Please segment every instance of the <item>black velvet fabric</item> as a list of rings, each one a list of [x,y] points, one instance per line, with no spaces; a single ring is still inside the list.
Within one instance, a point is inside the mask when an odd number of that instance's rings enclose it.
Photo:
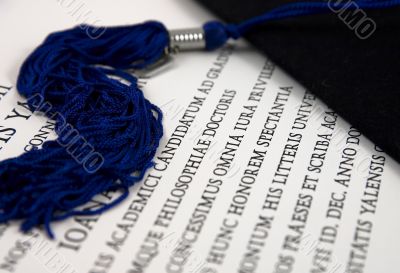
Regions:
[[[268,57],[311,91],[376,144],[398,161],[400,160],[400,7],[384,10],[366,10],[367,16],[375,21],[377,27],[375,32],[368,38],[363,40],[358,38],[352,30],[334,13],[287,19],[266,24],[251,31],[245,36],[249,41],[265,53]],[[284,3],[295,2],[287,0],[197,0],[226,22],[238,22],[265,12]]]

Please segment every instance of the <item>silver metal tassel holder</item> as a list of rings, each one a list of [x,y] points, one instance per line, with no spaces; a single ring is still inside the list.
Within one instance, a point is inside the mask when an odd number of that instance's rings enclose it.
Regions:
[[[169,31],[170,43],[170,50],[175,53],[180,51],[195,50],[200,50],[205,49],[205,36],[203,28],[189,28],[187,29],[183,29],[171,30]]]

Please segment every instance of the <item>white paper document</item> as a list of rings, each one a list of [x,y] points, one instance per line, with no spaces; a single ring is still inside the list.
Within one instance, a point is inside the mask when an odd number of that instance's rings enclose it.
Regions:
[[[136,273],[141,272],[196,273],[260,272],[283,273],[354,273],[399,272],[398,257],[400,250],[400,221],[396,213],[400,205],[400,170],[398,164],[364,136],[262,54],[241,40],[214,52],[189,52],[176,55],[172,64],[156,75],[138,80],[146,97],[164,112],[164,135],[154,160],[155,164],[142,181],[134,186],[129,197],[114,209],[99,216],[79,216],[52,225],[57,239],[51,241],[42,230],[36,229],[27,234],[20,233],[18,222],[0,225],[0,272],[35,273]],[[112,26],[138,23],[151,19],[162,21],[170,28],[194,27],[214,18],[195,3],[181,0],[123,1],[56,0],[26,1],[5,0],[0,3],[1,32],[2,36],[0,72],[0,160],[13,157],[56,138],[53,122],[26,109],[25,99],[18,94],[16,83],[19,68],[25,58],[51,32],[72,27],[80,23]],[[116,198],[119,192],[105,192],[86,205],[86,209],[95,208]]]

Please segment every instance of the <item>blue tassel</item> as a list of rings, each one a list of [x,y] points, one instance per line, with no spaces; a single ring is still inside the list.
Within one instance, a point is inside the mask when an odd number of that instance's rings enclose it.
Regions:
[[[0,165],[0,222],[16,219],[23,219],[22,230],[26,231],[43,223],[50,237],[54,236],[50,227],[50,222],[64,219],[75,215],[88,215],[101,213],[122,201],[128,194],[129,187],[141,179],[151,163],[162,136],[162,114],[159,108],[149,102],[138,87],[136,78],[124,70],[144,68],[161,58],[169,42],[168,32],[162,24],[155,22],[148,22],[140,25],[108,28],[98,39],[92,39],[85,34],[90,25],[84,28],[80,27],[52,34],[30,55],[21,68],[17,86],[18,91],[27,98],[30,109],[44,111],[49,118],[55,119],[58,137],[57,141],[47,141],[42,148],[25,153],[18,157],[4,161]],[[75,209],[86,203],[101,192],[122,190],[123,194],[110,204],[93,211],[84,211]],[[122,81],[109,76],[118,76]]]
[[[139,25],[107,28],[97,39],[90,38],[87,33],[95,33],[97,28],[89,26],[80,27],[51,34],[27,59],[22,66],[17,84],[18,91],[28,99],[28,104],[32,111],[41,111],[56,122],[55,130],[58,136],[58,140],[46,142],[41,149],[32,150],[19,156],[0,163],[0,223],[18,219],[22,221],[21,230],[27,231],[36,226],[43,224],[50,238],[54,236],[49,223],[78,215],[90,215],[99,214],[115,206],[127,197],[131,186],[142,179],[146,170],[152,166],[152,161],[162,136],[162,114],[159,108],[149,102],[137,85],[137,79],[126,71],[130,69],[142,69],[154,64],[165,54],[165,49],[169,47],[169,35],[163,24],[156,22],[149,22]],[[204,25],[205,41],[205,49],[210,50],[218,48],[231,38],[237,39],[250,29],[269,21],[299,16],[331,12],[326,2],[294,2],[276,8],[260,16],[252,18],[237,25],[209,22]],[[81,210],[77,208],[92,200],[95,195],[107,191],[121,191],[121,195],[109,204],[95,210]],[[381,9],[400,5],[400,0],[363,1],[354,1],[362,9]],[[339,8],[346,7],[348,1],[341,1],[334,7]]]

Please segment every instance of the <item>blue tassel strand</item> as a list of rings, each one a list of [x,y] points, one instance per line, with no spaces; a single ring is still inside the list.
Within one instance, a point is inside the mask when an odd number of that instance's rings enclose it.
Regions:
[[[89,26],[75,28],[51,34],[45,40],[25,61],[21,68],[17,84],[18,91],[27,98],[31,110],[43,112],[56,123],[57,140],[46,142],[41,149],[32,150],[17,157],[0,162],[0,223],[12,220],[22,220],[21,230],[26,231],[43,224],[49,236],[54,237],[50,224],[77,215],[90,215],[99,214],[115,206],[127,197],[131,186],[142,179],[146,170],[152,166],[152,161],[163,133],[162,126],[162,114],[159,108],[149,102],[138,87],[136,78],[126,70],[145,68],[157,62],[164,54],[169,45],[169,33],[162,24],[154,21],[137,25],[106,28],[100,37],[93,39],[88,36],[87,32],[95,32],[97,28]],[[305,15],[331,12],[326,2],[296,2],[281,6],[264,14],[237,25],[209,22],[204,25],[206,50],[213,50],[225,44],[229,38],[237,39],[251,28],[269,21]],[[84,210],[78,209],[97,195],[106,191],[121,191],[120,196],[97,210]],[[354,1],[363,9],[378,9],[400,5],[400,0],[384,1]],[[347,2],[343,0],[343,4],[337,4],[336,8],[346,7]]]

